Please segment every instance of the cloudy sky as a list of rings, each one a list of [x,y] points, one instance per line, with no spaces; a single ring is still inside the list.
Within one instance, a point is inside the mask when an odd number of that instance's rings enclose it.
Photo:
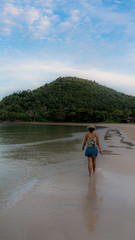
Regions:
[[[18,90],[34,89],[61,76],[75,76],[95,81],[101,84],[122,92],[135,96],[135,0],[41,0],[2,0],[0,3],[0,99]]]

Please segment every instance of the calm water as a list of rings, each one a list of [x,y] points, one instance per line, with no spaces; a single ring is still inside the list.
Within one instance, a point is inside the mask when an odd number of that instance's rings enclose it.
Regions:
[[[26,125],[8,125],[0,124],[0,206],[5,205],[9,207],[14,205],[15,201],[20,200],[23,194],[25,194],[29,191],[36,185],[43,174],[49,174],[46,170],[49,165],[64,161],[69,161],[71,157],[76,150],[76,144],[81,143],[85,132],[86,132],[86,127],[64,126]]]

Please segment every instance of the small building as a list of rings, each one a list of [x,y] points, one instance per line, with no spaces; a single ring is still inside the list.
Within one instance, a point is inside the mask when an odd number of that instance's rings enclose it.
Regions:
[[[124,119],[123,118],[122,123],[135,123],[135,118],[133,117],[128,117]]]

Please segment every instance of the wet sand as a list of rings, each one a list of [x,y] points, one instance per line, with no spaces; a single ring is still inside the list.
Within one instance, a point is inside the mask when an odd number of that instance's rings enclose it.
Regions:
[[[107,127],[111,127],[115,128],[115,127],[119,129],[124,132],[125,132],[126,135],[130,138],[135,141],[135,124],[110,124],[102,123],[104,124],[100,123],[102,124],[97,124],[97,126]]]
[[[13,207],[7,208],[0,220],[0,239],[5,240],[53,240],[71,240],[75,239],[80,240],[112,240],[116,239],[123,240],[134,240],[135,230],[135,210],[134,206],[135,198],[135,162],[134,158],[135,154],[134,140],[135,132],[135,125],[114,125],[104,125],[109,128],[99,130],[100,142],[105,155],[98,155],[97,162],[97,170],[95,175],[90,178],[88,177],[87,160],[84,156],[84,152],[80,152],[82,143],[77,143],[76,159],[52,165],[48,168],[49,176],[42,178],[33,191],[28,194]]]

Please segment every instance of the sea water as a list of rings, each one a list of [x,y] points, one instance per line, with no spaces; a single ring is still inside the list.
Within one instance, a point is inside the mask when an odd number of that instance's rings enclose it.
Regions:
[[[68,155],[75,153],[75,144],[73,144],[73,141],[81,143],[83,139],[86,127],[78,126],[57,126],[35,125],[16,125],[0,124],[0,206],[1,210],[3,207],[8,208],[12,207],[20,200],[39,183],[41,176],[49,174],[49,170],[48,166],[52,164],[54,165],[60,162],[70,161],[71,157]],[[50,169],[56,169],[55,167]]]

